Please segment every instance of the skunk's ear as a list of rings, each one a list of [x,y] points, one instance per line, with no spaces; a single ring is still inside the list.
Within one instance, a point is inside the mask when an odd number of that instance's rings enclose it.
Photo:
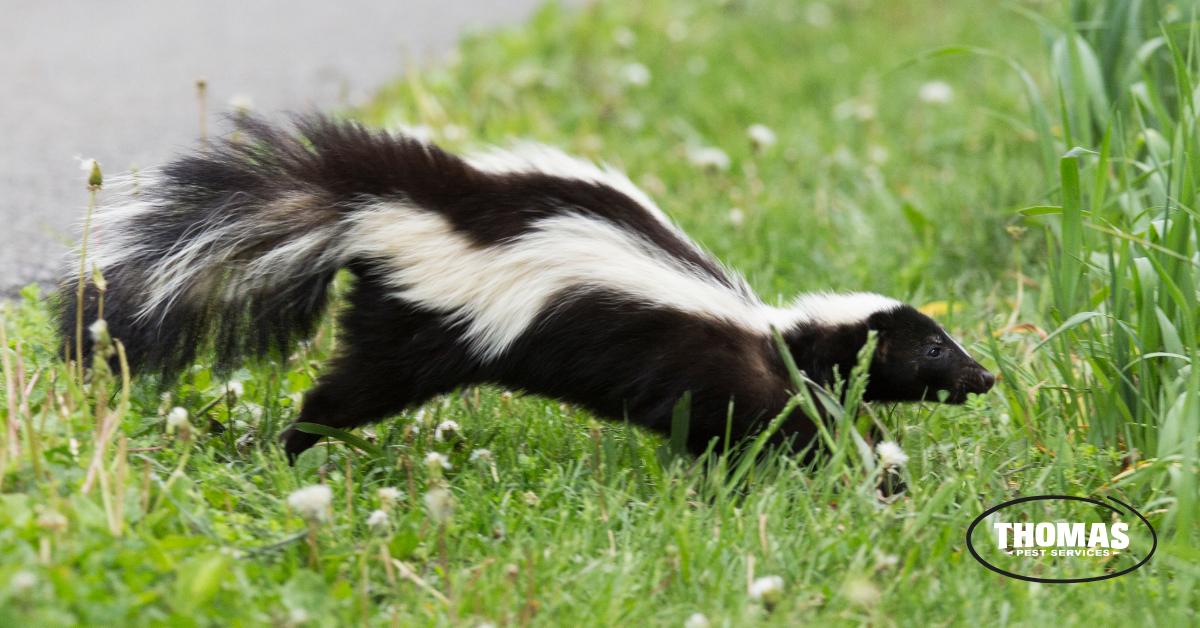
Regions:
[[[895,326],[896,321],[894,312],[887,311],[873,313],[867,320],[867,329],[881,332],[881,335],[893,329]]]

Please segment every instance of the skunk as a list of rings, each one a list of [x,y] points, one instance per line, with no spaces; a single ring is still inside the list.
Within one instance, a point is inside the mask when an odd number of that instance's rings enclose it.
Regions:
[[[661,433],[669,432],[673,407],[687,390],[692,395],[688,447],[697,454],[729,435],[736,441],[765,427],[795,392],[772,329],[780,332],[799,369],[821,386],[846,377],[873,329],[878,339],[864,399],[870,401],[965,400],[968,393],[987,393],[996,379],[927,316],[896,300],[868,293],[800,295],[788,308],[769,307],[758,299],[743,280],[694,244],[629,178],[538,144],[457,156],[426,142],[312,114],[295,119],[296,134],[253,117],[238,119],[238,135],[144,175],[122,201],[97,211],[88,259],[106,278],[104,313],[111,336],[122,340],[134,372],[159,372],[168,383],[211,346],[218,369],[226,372],[247,357],[287,356],[294,344],[313,335],[329,300],[329,284],[341,268],[356,276],[339,319],[339,346],[303,402],[298,421],[345,429],[375,422],[458,387],[487,383],[579,404],[602,418],[630,421]],[[784,420],[775,438],[805,447],[816,434],[815,420],[797,410]],[[76,279],[68,279],[59,294],[61,335],[73,346],[76,321]],[[322,437],[288,428],[280,437],[291,460]],[[99,293],[89,281],[84,295],[85,325],[97,317]]]

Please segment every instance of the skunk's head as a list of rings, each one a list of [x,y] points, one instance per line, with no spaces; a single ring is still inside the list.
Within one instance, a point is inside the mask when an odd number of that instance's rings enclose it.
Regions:
[[[878,345],[869,371],[870,375],[865,401],[940,401],[941,391],[948,393],[945,403],[962,404],[970,393],[981,394],[989,392],[996,378],[975,360],[932,319],[908,305],[875,312],[866,319],[866,328],[878,332]]]

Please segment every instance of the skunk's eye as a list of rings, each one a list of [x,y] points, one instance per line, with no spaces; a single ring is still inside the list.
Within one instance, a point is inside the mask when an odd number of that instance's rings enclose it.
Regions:
[[[927,351],[926,356],[930,358],[937,358],[941,356],[943,351],[941,347],[934,346]]]

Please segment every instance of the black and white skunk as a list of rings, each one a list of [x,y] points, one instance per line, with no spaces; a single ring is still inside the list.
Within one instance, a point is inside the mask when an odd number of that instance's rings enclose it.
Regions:
[[[661,433],[669,430],[673,405],[691,391],[690,449],[695,453],[724,438],[731,399],[733,440],[754,433],[782,410],[793,388],[771,329],[780,330],[799,368],[820,385],[847,376],[871,329],[879,334],[865,397],[870,401],[936,400],[942,390],[951,404],[990,389],[995,379],[929,317],[898,301],[868,293],[802,295],[785,309],[764,305],[741,279],[699,248],[623,175],[536,145],[459,157],[429,143],[316,116],[298,119],[298,136],[255,119],[239,119],[240,138],[174,161],[154,174],[142,176],[135,192],[96,212],[89,262],[100,268],[107,282],[104,313],[112,336],[123,341],[133,370],[162,373],[167,382],[195,361],[201,348],[212,346],[222,370],[247,357],[286,355],[292,344],[313,334],[328,301],[328,286],[338,269],[349,268],[356,278],[340,319],[339,347],[303,404],[299,420],[346,429],[380,420],[463,385],[489,383],[576,403],[605,418],[629,420]],[[798,411],[784,422],[777,436],[803,448],[817,433],[811,418]],[[60,294],[62,335],[74,341],[75,282],[68,280]],[[316,435],[289,430],[282,437],[292,458],[318,442]],[[97,316],[97,292],[89,284],[85,298],[85,325]]]

